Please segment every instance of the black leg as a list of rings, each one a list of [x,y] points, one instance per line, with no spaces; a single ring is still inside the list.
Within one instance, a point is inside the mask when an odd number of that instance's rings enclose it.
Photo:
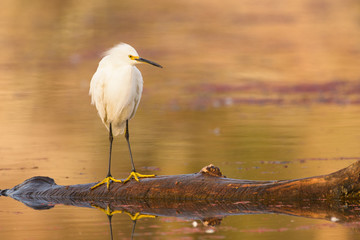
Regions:
[[[136,220],[133,220],[133,226],[131,236],[131,240],[133,240],[134,235],[135,231],[136,224]]]
[[[108,217],[110,229],[110,240],[113,240],[113,236],[112,225],[112,215],[107,215]]]
[[[130,155],[132,167],[132,171],[135,172],[136,172],[133,160],[131,149],[129,139],[129,133],[128,120],[126,120],[126,124],[125,137],[127,141]]]
[[[109,155],[109,161],[108,172],[107,177],[111,177],[112,176],[111,173],[111,162],[112,146],[113,138],[112,129],[112,125],[110,122],[109,131],[109,140],[110,144]]]

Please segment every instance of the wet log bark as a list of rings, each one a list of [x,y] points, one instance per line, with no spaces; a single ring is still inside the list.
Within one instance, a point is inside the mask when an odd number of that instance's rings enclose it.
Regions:
[[[24,195],[35,198],[43,197],[75,199],[84,201],[107,200],[136,200],[167,201],[202,200],[259,201],[265,202],[278,201],[315,200],[333,200],[337,199],[342,200],[360,199],[360,160],[348,167],[333,173],[327,175],[291,180],[261,181],[256,181],[233,179],[223,177],[219,169],[211,165],[203,168],[199,173],[191,174],[167,176],[159,176],[152,178],[142,178],[140,183],[133,180],[126,183],[112,183],[109,190],[103,185],[93,190],[89,188],[97,183],[94,183],[66,186],[57,185],[52,178],[44,177],[35,177],[27,180],[11,189],[1,191],[3,195],[7,195],[15,198]]]

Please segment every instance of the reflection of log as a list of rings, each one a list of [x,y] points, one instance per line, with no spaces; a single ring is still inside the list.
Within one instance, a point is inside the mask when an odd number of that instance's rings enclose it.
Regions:
[[[160,216],[171,216],[192,219],[199,219],[210,224],[217,224],[222,217],[229,215],[265,213],[279,213],[323,219],[335,219],[341,222],[348,222],[359,221],[360,217],[358,204],[360,188],[359,180],[360,172],[360,161],[346,168],[332,174],[321,176],[295,180],[271,181],[252,181],[223,178],[218,168],[211,166],[202,169],[200,173],[186,175],[168,176],[160,176],[155,178],[141,179],[141,183],[132,181],[125,184],[119,183],[112,183],[109,192],[104,185],[92,191],[88,190],[93,184],[87,184],[67,186],[56,185],[52,178],[44,177],[35,177],[27,180],[11,189],[0,191],[3,195],[12,197],[35,209],[48,209],[57,204],[62,204],[86,207],[94,206],[104,209],[118,210],[132,214],[139,213]]]
[[[166,176],[158,176],[154,178],[142,178],[140,183],[133,180],[125,184],[121,183],[112,183],[109,190],[103,185],[93,190],[89,189],[95,183],[66,186],[57,185],[52,179],[44,177],[34,177],[17,186],[12,189],[3,191],[4,194],[12,196],[17,195],[25,195],[37,197],[46,196],[88,200],[111,199],[155,199],[156,201],[165,200],[231,200],[235,201],[254,200],[267,202],[272,201],[279,201],[304,199],[311,200],[328,199],[326,200],[339,199],[358,199],[360,195],[360,160],[346,168],[331,174],[301,179],[291,180],[267,181],[253,181],[224,178],[218,168],[211,165],[204,168],[198,173],[193,174]]]
[[[198,201],[171,201],[141,200],[137,199],[133,200],[87,200],[63,198],[47,196],[36,198],[24,195],[14,197],[14,198],[35,209],[49,209],[58,204],[70,205],[80,207],[95,207],[105,209],[109,208],[113,211],[121,211],[134,215],[137,213],[162,217],[176,217],[185,219],[200,220],[204,222],[212,220],[219,220],[227,216],[235,215],[258,214],[267,214],[274,213],[329,220],[335,218],[338,222],[343,223],[360,222],[360,210],[358,205],[352,204],[346,204],[341,201],[274,201],[270,203],[251,201],[210,201],[212,202],[202,200]]]

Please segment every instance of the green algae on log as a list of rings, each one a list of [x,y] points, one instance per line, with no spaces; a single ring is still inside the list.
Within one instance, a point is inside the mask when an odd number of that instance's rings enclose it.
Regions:
[[[103,185],[93,190],[89,190],[95,183],[82,184],[66,186],[57,185],[52,178],[44,177],[34,177],[25,181],[11,189],[1,191],[2,195],[15,197],[23,195],[36,198],[40,197],[65,198],[87,200],[100,200],[113,199],[118,200],[141,199],[163,200],[167,201],[176,200],[219,200],[242,201],[246,200],[251,201],[284,201],[304,199],[311,200],[345,200],[358,199],[360,190],[360,160],[346,168],[330,174],[300,179],[288,180],[260,181],[234,179],[223,177],[219,169],[212,165],[203,168],[199,173],[179,175],[159,176],[152,178],[142,178],[140,183],[133,180],[126,183],[112,183],[109,190]]]

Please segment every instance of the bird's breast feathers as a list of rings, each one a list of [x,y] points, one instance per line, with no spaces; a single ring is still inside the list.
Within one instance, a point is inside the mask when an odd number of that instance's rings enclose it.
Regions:
[[[92,99],[92,103],[96,105],[97,110],[105,125],[107,125],[111,122],[114,127],[122,125],[128,119],[133,117],[140,101],[143,87],[143,80],[140,71],[134,66],[116,66],[102,65],[100,64],[91,81],[90,92]]]

